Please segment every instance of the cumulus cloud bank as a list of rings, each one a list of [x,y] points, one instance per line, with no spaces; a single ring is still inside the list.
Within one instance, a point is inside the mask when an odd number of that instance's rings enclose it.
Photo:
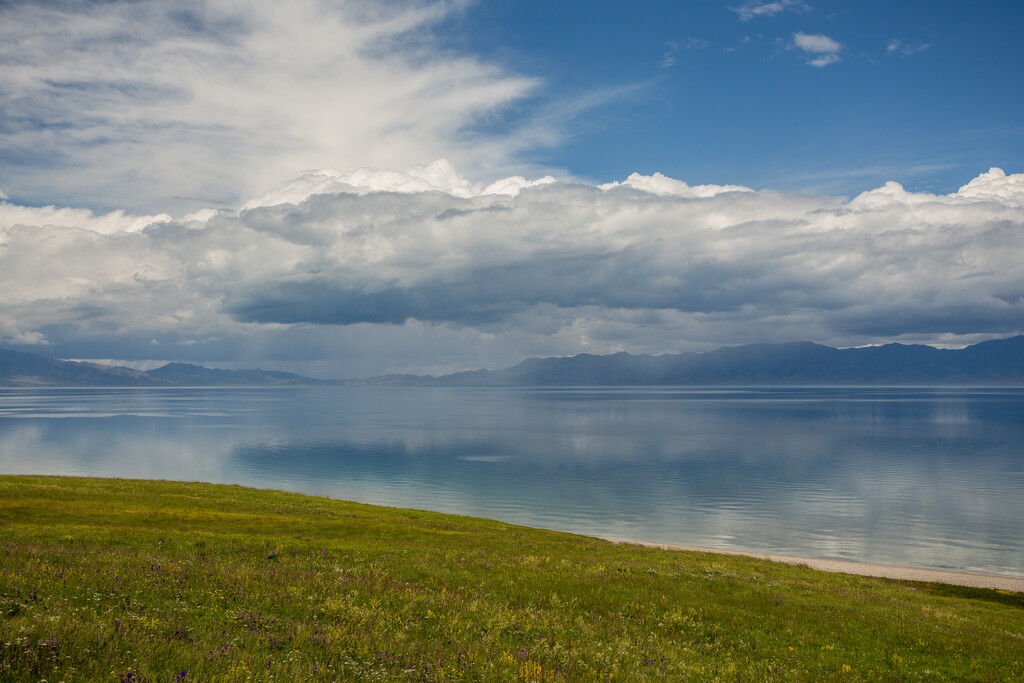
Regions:
[[[898,340],[953,344],[1024,332],[1024,175],[990,169],[948,196],[914,193],[893,182],[845,201],[841,198],[782,194],[736,186],[693,185],[658,174],[597,186],[515,178],[475,186],[444,161],[400,171],[311,172],[236,211],[209,209],[177,218],[0,205],[0,336],[5,344],[52,344],[66,356],[85,357],[230,359],[236,357],[362,359],[343,374],[437,367],[439,352],[447,368],[511,364],[521,355],[616,351],[661,352],[723,344],[807,339],[844,346]]]

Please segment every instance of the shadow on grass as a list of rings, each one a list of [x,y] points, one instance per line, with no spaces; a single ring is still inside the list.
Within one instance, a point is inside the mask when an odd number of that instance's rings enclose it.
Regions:
[[[900,581],[892,581],[894,583],[918,590],[932,595],[945,597],[958,598],[988,602],[1024,609],[1024,593],[985,588],[971,587],[940,583],[931,583]]]

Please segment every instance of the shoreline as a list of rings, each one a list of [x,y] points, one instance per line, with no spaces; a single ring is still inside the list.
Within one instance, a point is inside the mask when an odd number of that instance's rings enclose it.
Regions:
[[[1015,592],[1024,594],[1024,577],[1019,577],[968,571],[918,567],[758,552],[644,541],[626,538],[580,534],[615,544],[718,555],[742,556],[793,565],[802,565],[812,569],[831,573],[909,581],[944,584]],[[274,491],[314,498],[382,507],[395,507],[371,503],[363,503],[319,495],[279,489],[205,482],[191,482],[176,480],[143,479],[130,477],[122,480],[126,482],[175,483],[182,484],[197,483],[220,487],[239,486],[257,491]],[[121,477],[102,477],[82,475],[24,474],[1,473],[0,480],[21,477],[36,477],[40,478],[119,481]],[[560,533],[579,534],[575,532],[523,525],[530,529],[554,531]],[[426,512],[463,517],[474,517],[475,515],[422,510]],[[512,526],[517,524],[489,518],[480,517]]]
[[[602,537],[602,539],[616,544],[631,545],[661,549],[724,555],[743,556],[794,565],[803,565],[815,570],[842,574],[899,580],[949,584],[970,587],[1010,591],[1024,593],[1024,578],[963,571],[915,567],[786,555],[640,541],[632,539]]]

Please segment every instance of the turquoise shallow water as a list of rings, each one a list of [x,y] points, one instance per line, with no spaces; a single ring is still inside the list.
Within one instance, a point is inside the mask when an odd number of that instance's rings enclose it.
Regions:
[[[1024,388],[652,388],[566,389],[310,387],[237,389],[0,389],[0,473],[39,473],[197,480],[283,489],[374,503],[454,512],[579,533],[679,544],[998,573],[1024,577]]]

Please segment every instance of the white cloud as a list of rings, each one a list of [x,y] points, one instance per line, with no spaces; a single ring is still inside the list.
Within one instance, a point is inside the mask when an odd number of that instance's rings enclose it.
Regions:
[[[609,183],[598,186],[603,190],[609,190],[619,187],[628,187],[662,196],[672,196],[692,198],[705,197],[710,197],[727,192],[754,192],[751,188],[733,185],[705,185],[691,186],[682,181],[667,177],[659,172],[655,172],[652,176],[646,176],[636,173],[631,174],[626,181]]]
[[[813,56],[807,63],[812,66],[821,67],[840,61],[839,53],[842,49],[842,45],[828,36],[816,34],[793,33],[793,46]]]
[[[968,198],[988,200],[1019,208],[1024,208],[1024,174],[1006,175],[1002,169],[992,167],[989,171],[980,175],[959,189],[955,196]]]
[[[661,68],[669,68],[673,66],[677,63],[679,52],[682,46],[678,42],[668,41],[660,63]],[[692,37],[688,37],[685,44],[685,49],[692,52],[698,52],[711,46],[709,41]]]
[[[826,54],[809,60],[807,63],[812,66],[817,67],[823,67],[840,61],[840,57],[836,54]]]
[[[820,53],[832,53],[840,51],[842,46],[837,42],[827,36],[819,34],[813,34],[793,33],[794,44],[799,48],[807,52]]]
[[[120,209],[100,216],[86,209],[59,208],[54,206],[38,207],[27,207],[8,202],[0,202],[0,229],[21,225],[79,228],[103,234],[112,234],[120,232],[137,232],[150,225],[161,222],[168,222],[174,219],[168,214],[134,216]]]
[[[522,176],[507,177],[489,184],[473,183],[458,173],[452,163],[446,159],[440,159],[430,164],[411,166],[403,172],[363,168],[344,173],[331,170],[310,171],[287,183],[280,189],[266,194],[261,198],[249,201],[241,208],[248,209],[285,203],[296,204],[314,195],[344,192],[360,194],[375,192],[416,193],[436,191],[463,198],[499,194],[515,196],[524,188],[556,182],[554,177],[547,176],[534,180],[528,180]]]
[[[0,328],[0,343],[16,345],[39,346],[46,346],[48,343],[44,335],[36,330],[26,330],[14,328],[8,335],[3,334],[4,328]]]
[[[660,65],[663,68],[669,68],[675,65],[679,49],[678,43],[674,42],[666,42],[666,48],[661,60]]]
[[[146,0],[128,3],[5,3],[0,9],[0,94],[6,123],[0,130],[0,178],[8,195],[32,201],[52,201],[57,194],[71,204],[196,209],[217,200],[233,203],[278,185],[296,169],[366,166],[394,168],[445,155],[469,169],[514,167],[521,145],[537,142],[508,129],[507,134],[471,138],[463,132],[533,91],[539,82],[445,50],[432,39],[433,24],[460,8],[460,3],[411,0],[392,2],[308,0],[238,2],[234,0]]]
[[[733,11],[737,13],[740,19],[744,21],[763,16],[771,16],[787,10],[805,11],[809,11],[809,5],[801,0],[778,0],[770,2],[764,2],[757,0],[753,0],[738,7],[730,7]]]
[[[914,45],[909,45],[904,43],[898,39],[892,39],[887,43],[886,50],[891,55],[907,56],[922,52],[932,47],[932,43],[918,43]]]
[[[626,350],[654,353],[736,343],[807,339],[844,346],[900,340],[949,343],[1024,332],[1024,176],[990,169],[948,196],[914,193],[893,182],[851,199],[784,194],[730,185],[693,185],[656,173],[598,186],[512,178],[485,186],[470,184],[446,161],[401,171],[314,172],[239,211],[210,210],[177,220],[0,205],[18,220],[0,221],[0,336],[9,344],[49,343],[54,352],[78,358],[179,359],[309,364],[304,369],[337,376],[508,365],[523,356]]]

